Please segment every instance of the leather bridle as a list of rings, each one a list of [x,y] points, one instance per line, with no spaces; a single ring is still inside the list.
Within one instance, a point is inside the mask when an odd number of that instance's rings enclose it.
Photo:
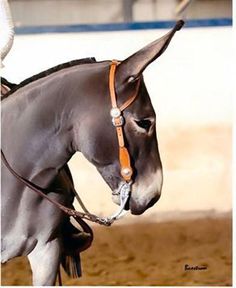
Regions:
[[[122,115],[122,111],[123,111],[134,101],[137,96],[138,89],[140,84],[140,81],[138,81],[135,92],[129,99],[118,108],[116,99],[115,84],[115,73],[117,65],[119,65],[119,61],[113,60],[111,66],[110,65],[109,83],[110,95],[111,99],[112,107],[110,114],[112,118],[112,122],[116,129],[119,147],[119,151],[120,171],[121,175],[126,182],[130,182],[133,172],[130,161],[130,156],[128,150],[125,146],[124,135],[123,130],[124,122],[124,118]]]
[[[74,191],[76,198],[79,202],[84,212],[80,212],[73,209],[67,207],[61,204],[55,200],[46,195],[45,192],[51,192],[40,187],[31,182],[20,175],[11,167],[6,158],[2,150],[1,151],[1,158],[3,162],[12,175],[29,188],[35,192],[42,197],[46,199],[65,213],[69,216],[76,218],[78,217],[107,226],[110,226],[113,222],[121,217],[126,204],[129,198],[131,192],[132,178],[133,170],[131,166],[130,156],[128,150],[125,145],[124,134],[123,127],[125,123],[122,113],[137,97],[140,84],[140,78],[138,81],[135,89],[135,93],[123,104],[119,108],[117,104],[115,88],[115,76],[116,68],[119,64],[119,61],[113,60],[110,65],[109,78],[109,90],[111,99],[112,109],[110,110],[110,114],[112,118],[112,122],[115,127],[118,141],[119,149],[119,153],[120,171],[121,175],[124,180],[118,192],[114,192],[113,195],[118,195],[120,198],[120,209],[116,213],[111,216],[106,218],[102,218],[90,213],[85,207],[82,201],[79,196],[75,190]]]

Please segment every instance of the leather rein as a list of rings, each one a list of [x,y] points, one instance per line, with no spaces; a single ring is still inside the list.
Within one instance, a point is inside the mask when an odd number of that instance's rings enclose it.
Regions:
[[[41,188],[30,181],[26,179],[20,175],[11,167],[6,158],[2,150],[1,151],[1,158],[4,164],[14,177],[16,178],[26,186],[42,197],[46,199],[66,214],[76,219],[77,217],[97,223],[102,225],[109,226],[116,220],[121,217],[126,204],[129,198],[131,192],[132,178],[133,170],[131,166],[130,157],[128,150],[125,146],[124,134],[123,130],[124,122],[124,118],[122,115],[122,111],[124,111],[137,97],[140,84],[140,79],[138,82],[136,87],[135,92],[125,103],[118,107],[116,98],[115,85],[115,74],[117,66],[120,62],[113,60],[110,65],[109,78],[109,89],[112,107],[110,114],[112,118],[112,122],[116,129],[117,136],[119,147],[119,152],[120,172],[124,182],[121,186],[119,192],[113,192],[113,195],[120,195],[120,209],[116,213],[109,217],[105,218],[99,217],[95,215],[90,213],[85,207],[82,201],[76,191],[74,189],[75,196],[78,201],[84,212],[80,212],[65,206],[56,201],[45,194],[47,192],[51,192],[46,189]]]

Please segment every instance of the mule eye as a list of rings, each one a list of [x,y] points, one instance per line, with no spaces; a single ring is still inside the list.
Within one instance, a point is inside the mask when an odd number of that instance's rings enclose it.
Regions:
[[[152,122],[150,120],[146,119],[141,119],[143,120],[135,121],[138,126],[146,130],[147,131],[149,130],[152,124]]]

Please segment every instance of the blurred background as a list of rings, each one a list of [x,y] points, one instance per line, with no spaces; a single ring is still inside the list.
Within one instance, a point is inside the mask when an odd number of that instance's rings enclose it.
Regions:
[[[232,27],[232,1],[226,0],[56,0],[13,0],[9,1],[15,26],[16,35],[12,49],[4,61],[2,76],[15,83],[58,64],[72,60],[87,57],[96,57],[97,61],[111,59],[124,59],[152,41],[160,37],[173,27],[176,20],[181,18],[186,21],[184,28],[176,34],[166,52],[144,72],[145,81],[157,115],[157,133],[161,158],[163,163],[164,183],[160,201],[141,216],[127,215],[111,228],[94,227],[95,239],[93,247],[82,254],[84,275],[79,281],[66,278],[65,285],[188,285],[232,285],[231,264],[232,159]],[[106,217],[118,208],[111,202],[111,192],[95,168],[77,153],[69,163],[77,189],[90,211]],[[2,267],[2,284],[7,285],[26,285],[30,283],[29,268],[24,261],[16,259]],[[184,271],[185,264],[207,266],[205,271]]]
[[[75,24],[122,23],[126,22],[171,20],[182,17],[189,19],[203,19],[228,18],[232,18],[232,1],[228,0],[10,0],[11,7],[15,25],[19,27],[25,26],[50,25],[68,25]]]

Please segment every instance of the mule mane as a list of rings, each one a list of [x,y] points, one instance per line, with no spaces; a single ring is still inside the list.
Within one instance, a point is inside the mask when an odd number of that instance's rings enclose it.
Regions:
[[[9,92],[2,96],[1,99],[2,100],[6,98],[19,89],[25,86],[30,83],[54,73],[63,69],[72,67],[78,65],[85,64],[96,63],[96,59],[93,57],[89,57],[91,58],[86,58],[75,60],[74,60],[64,63],[58,65],[48,69],[44,71],[30,77],[17,84],[18,85],[10,84],[14,86]]]

